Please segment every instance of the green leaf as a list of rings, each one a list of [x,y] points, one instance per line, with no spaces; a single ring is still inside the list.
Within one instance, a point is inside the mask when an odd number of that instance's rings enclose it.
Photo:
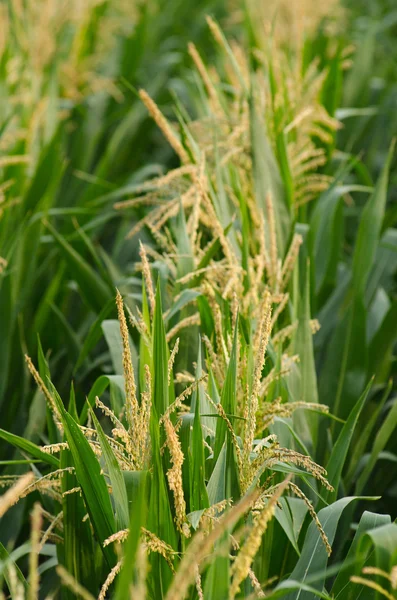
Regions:
[[[258,204],[266,214],[266,197],[269,192],[271,195],[275,214],[278,248],[280,253],[284,254],[287,242],[290,232],[290,216],[283,181],[280,174],[277,162],[274,156],[264,125],[259,116],[254,101],[254,94],[250,95],[250,130],[253,164],[254,185],[255,193]]]
[[[316,203],[313,212],[310,225],[310,237],[312,262],[314,270],[316,295],[318,295],[325,286],[331,286],[335,284],[340,250],[342,242],[343,222],[343,209],[342,196],[347,190],[341,186],[333,186],[322,195]]]
[[[112,487],[112,493],[114,500],[116,512],[116,524],[118,529],[124,529],[128,527],[129,521],[128,501],[126,488],[123,476],[114,453],[93,410],[91,408],[91,415],[97,432],[103,455],[105,459]]]
[[[51,380],[50,372],[48,364],[44,354],[39,335],[37,335],[37,347],[38,359],[39,373],[43,381],[46,382]],[[54,421],[54,416],[48,404],[47,400],[44,399],[44,395],[39,388],[39,393],[42,394],[45,403],[46,409],[46,417],[47,425],[48,429],[49,439],[51,443],[55,443],[59,441],[59,433],[57,429],[56,425]]]
[[[74,362],[80,354],[80,340],[60,309],[54,304],[50,302],[51,314],[53,325],[58,331],[63,340],[65,349],[70,357],[70,361]]]
[[[182,482],[187,509],[191,514],[197,514],[201,511],[191,512],[191,501],[193,470],[192,442],[193,430],[194,414],[190,413],[184,413],[181,417],[181,425],[179,429],[179,438],[184,458],[182,465]]]
[[[102,583],[94,550],[92,531],[88,520],[84,519],[87,511],[82,497],[79,493],[66,494],[70,490],[75,489],[79,484],[75,474],[65,470],[61,479],[63,520],[64,531],[63,536],[64,540],[63,551],[60,557],[60,561],[71,575],[93,594],[97,594],[97,589]],[[66,449],[62,449],[60,454],[61,468],[66,469],[74,466],[71,452]],[[75,600],[74,594],[65,588],[61,594],[68,600]]]
[[[368,364],[366,333],[366,311],[362,297],[355,296],[351,306],[343,313],[343,317],[337,325],[329,346],[320,377],[320,386],[319,395],[323,403],[327,404],[334,415],[346,420],[349,414],[364,388],[367,375],[367,362]]]
[[[140,390],[143,390],[145,386],[145,365],[148,365],[151,373],[153,374],[152,345],[151,340],[146,338],[146,336],[140,336],[139,349],[139,380]],[[148,332],[149,332],[149,337],[152,328],[146,291],[144,283],[142,281],[142,316]]]
[[[12,558],[6,549],[0,541],[0,584],[2,575],[4,574],[4,578],[10,592],[11,592],[11,586],[9,572],[9,567],[11,566],[20,583],[22,583],[24,589],[26,592],[29,588],[28,584],[22,572],[16,563]]]
[[[84,340],[84,342],[73,371],[76,372],[84,362],[88,355],[99,341],[102,335],[102,322],[108,317],[115,305],[113,297],[109,299],[103,307],[98,316],[92,324]]]
[[[210,506],[222,501],[227,497],[226,492],[226,443],[224,443],[222,447],[208,483],[207,485],[207,489]]]
[[[268,595],[268,600],[275,600],[279,598],[291,597],[290,591],[307,592],[307,597],[312,599],[316,597],[320,598],[324,600],[332,600],[332,597],[325,592],[319,590],[314,587],[299,581],[294,580],[289,578],[289,579],[284,581],[278,586],[277,586],[276,590]]]
[[[6,391],[10,360],[10,354],[12,335],[13,323],[14,319],[13,316],[11,286],[11,276],[8,272],[7,274],[0,275],[0,315],[2,315],[2,332],[0,336],[0,363],[2,366],[2,375],[0,378],[0,409],[4,399],[5,390]]]
[[[178,279],[190,273],[194,270],[194,264],[192,251],[189,237],[187,232],[185,215],[182,203],[180,203],[180,207],[176,230],[177,248],[178,252],[177,265],[177,277]]]
[[[39,460],[44,463],[48,464],[54,467],[59,468],[59,461],[56,457],[51,454],[42,451],[37,445],[30,441],[14,434],[12,434],[0,428],[0,437],[22,451],[26,452],[35,458]]]
[[[212,259],[221,250],[222,246],[219,238],[215,238],[208,244],[202,257],[197,265],[196,271],[200,271],[206,268],[210,263]],[[200,283],[204,277],[205,273],[199,273],[191,278],[188,287],[190,288],[197,287]],[[234,222],[230,222],[223,230],[225,237],[227,237],[232,227],[233,223]]]
[[[344,482],[348,490],[349,489],[356,474],[360,461],[365,454],[365,451],[370,437],[374,435],[373,430],[382,411],[385,403],[390,393],[392,386],[392,381],[390,380],[382,395],[380,401],[377,397],[367,409],[367,411],[362,411],[358,424],[354,438],[354,445],[349,457],[349,466],[344,478]]]
[[[298,395],[295,400],[312,403],[318,403],[317,379],[314,360],[313,343],[313,336],[310,324],[310,271],[309,264],[307,264],[304,278],[305,282],[304,288],[299,298],[298,315],[298,326],[294,340],[294,353],[299,355],[300,361]],[[297,430],[306,433],[302,436],[310,449],[313,455],[317,445],[317,439],[318,419],[316,415],[306,412],[304,413],[300,412],[293,415],[293,422]]]
[[[130,587],[131,583],[135,583],[136,578],[135,573],[135,567],[139,542],[140,542],[141,528],[146,525],[147,511],[147,473],[145,476],[140,478],[136,491],[136,499],[133,506],[131,507],[129,523],[129,534],[124,549],[124,563],[118,579],[115,596],[116,600],[123,600],[127,597],[130,597]]]
[[[168,493],[160,450],[160,439],[159,422],[155,406],[152,405],[150,429],[152,448],[152,458],[151,463],[152,473],[147,528],[162,540],[169,544],[175,549],[177,549],[177,537],[172,516]],[[154,580],[155,592],[155,597],[161,599],[163,595],[171,583],[172,575],[170,568],[165,559],[156,553],[151,553],[150,560],[153,571],[157,574]]]
[[[78,422],[78,415],[76,405],[76,400],[74,386],[73,381],[71,382],[69,398],[68,411],[69,413],[76,422]]]
[[[325,581],[328,558],[325,547],[316,524],[312,522],[308,529],[300,557],[290,577],[290,578],[303,584],[314,575],[319,576],[313,587],[321,592]],[[360,498],[355,497],[347,497],[339,500],[331,505],[324,508],[318,513],[319,520],[331,546],[332,546],[339,521],[345,508],[353,501]],[[305,591],[302,586],[300,589],[294,593],[287,596],[288,600],[312,600],[313,594]]]
[[[52,182],[52,178],[47,175],[60,172],[61,156],[60,147],[61,135],[60,137],[61,129],[55,134],[41,153],[39,162],[28,190],[24,198],[24,206],[26,213],[36,208],[41,199],[46,193],[51,186]]]
[[[113,295],[113,291],[99,276],[95,271],[82,257],[66,240],[62,235],[58,233],[50,223],[46,221],[46,226],[51,233],[60,250],[62,255],[66,262],[71,273],[76,280],[83,296],[87,304],[94,312],[99,313]]]
[[[358,556],[367,556],[366,565],[370,565],[389,573],[395,565],[395,558],[397,554],[397,525],[394,523],[388,523],[374,529],[368,530],[362,537],[359,543],[357,552]],[[372,597],[367,588],[359,586],[355,586],[356,599],[358,597],[368,600]],[[392,593],[390,583],[382,577],[376,578],[378,584],[385,588]],[[358,575],[358,568],[356,572]]]
[[[375,255],[383,220],[387,191],[388,173],[393,151],[393,144],[390,149],[388,158],[378,182],[373,195],[366,205],[360,220],[353,260],[351,289],[350,293],[351,303],[349,309],[344,311],[345,315],[339,322],[330,344],[320,381],[320,395],[325,403],[329,405],[332,412],[345,420],[353,407],[354,403],[363,391],[368,365],[368,352],[366,334],[367,311],[364,302],[364,294],[367,281]]]
[[[103,547],[103,542],[116,531],[115,520],[107,486],[97,459],[87,440],[84,436],[79,426],[66,411],[56,391],[52,385],[52,389],[61,417],[65,436],[71,452],[78,482],[81,487],[86,506],[97,538],[109,567],[112,568],[117,561],[112,546]]]
[[[210,598],[214,600],[223,600],[228,597],[230,586],[230,559],[222,550],[224,546],[228,541],[228,533],[226,532],[222,538],[218,540],[214,547],[212,559],[205,578],[204,591],[204,598]]]
[[[391,408],[377,434],[375,438],[374,442],[368,463],[366,464],[357,481],[356,487],[355,489],[356,493],[361,493],[367,482],[375,465],[380,453],[385,447],[392,434],[395,432],[397,425],[397,401],[394,401]]]
[[[190,497],[190,510],[195,511],[209,507],[209,503],[207,491],[205,484],[205,462],[203,436],[202,426],[200,418],[201,402],[200,394],[197,394],[193,426],[191,451],[192,471],[192,489]],[[199,352],[199,360],[201,363],[201,357]]]
[[[384,287],[388,288],[388,280],[393,277],[397,269],[397,229],[388,228],[384,232],[379,241],[372,267],[371,272],[368,279],[366,291],[366,301],[369,307],[375,303],[376,294]]]
[[[197,297],[201,296],[201,292],[189,289],[187,289],[182,291],[178,298],[178,300],[173,304],[171,309],[167,312],[165,318],[165,322],[167,323],[183,308],[187,305],[193,302]]]
[[[153,365],[154,369],[153,394],[153,402],[157,413],[160,419],[168,407],[169,403],[168,382],[168,365],[169,355],[164,326],[162,311],[160,284],[160,279],[157,283],[156,300],[153,328]]]
[[[350,582],[350,578],[356,571],[361,571],[365,559],[359,557],[357,553],[359,543],[364,533],[368,531],[391,522],[390,516],[365,511],[361,517],[359,524],[352,543],[346,556],[345,560],[339,573],[336,578],[331,591],[336,600],[338,597],[342,600],[354,600],[356,597],[357,587]]]
[[[219,416],[215,408],[209,400],[205,393],[205,387],[203,382],[200,382],[192,395],[191,405],[190,409],[191,413],[196,413],[196,405],[199,401],[200,409],[200,417],[201,423],[204,428],[203,434],[205,439],[209,434],[208,430],[215,432],[216,428],[216,417]],[[198,352],[196,370],[196,381],[199,381],[203,377],[202,346],[201,338],[199,335]],[[210,385],[208,391],[210,396],[216,403],[219,399],[214,400],[211,395],[212,389]],[[213,417],[208,415],[215,415]]]
[[[236,412],[237,375],[237,343],[238,327],[236,326],[232,350],[230,356],[225,379],[221,395],[221,403],[226,414],[235,414]],[[227,436],[227,425],[223,419],[217,419],[214,458],[216,461]]]
[[[387,379],[389,367],[392,357],[392,353],[397,335],[397,302],[393,302],[389,310],[383,320],[378,330],[375,334],[370,344],[369,349],[368,372],[370,376],[376,374],[376,381],[380,382]]]
[[[390,164],[393,156],[394,148],[394,142],[390,148],[388,156],[372,196],[364,208],[360,221],[353,259],[353,279],[352,283],[354,292],[356,296],[363,296],[366,284],[375,255],[383,220],[387,196],[387,192]]]
[[[110,320],[104,320],[102,323],[102,328],[110,353],[112,360],[114,371],[117,375],[123,375],[123,343],[121,337],[119,320],[115,319]]]
[[[239,499],[240,491],[236,451],[231,434],[223,418],[218,418],[216,428],[214,455],[214,461],[218,459],[223,445],[226,441],[226,477],[225,481],[226,489],[226,497],[230,497],[235,500]],[[222,391],[221,398],[221,403],[228,418],[236,413],[237,383],[237,350],[238,322],[237,320],[235,331],[234,338],[225,380]]]
[[[283,497],[279,499],[279,504],[276,508],[275,513],[275,517],[279,523],[292,545],[294,549],[298,556],[300,556],[300,551],[294,525],[293,515],[291,511],[289,502],[290,498],[285,498]],[[304,514],[308,511],[306,506],[306,510]],[[304,505],[303,500],[302,503]]]
[[[83,406],[80,416],[80,425],[86,422],[88,411],[88,406],[93,407],[95,403],[96,396],[100,397],[109,386],[111,391],[111,396],[118,398],[117,405],[123,406],[125,396],[124,377],[121,375],[101,375],[95,382],[90,391],[87,399],[87,403]],[[115,405],[112,409],[116,409]]]
[[[332,452],[329,458],[327,466],[327,479],[334,488],[334,491],[328,491],[326,494],[326,499],[329,504],[336,500],[341,478],[342,472],[353,435],[360,415],[366,400],[372,384],[372,380],[368,385],[351,412],[348,419],[344,425],[333,447]]]

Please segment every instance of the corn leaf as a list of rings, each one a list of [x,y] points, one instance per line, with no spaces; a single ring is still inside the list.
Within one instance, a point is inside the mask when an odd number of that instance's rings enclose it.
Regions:
[[[36,459],[40,460],[42,462],[50,465],[54,467],[59,468],[59,461],[56,457],[51,454],[42,451],[37,445],[30,441],[26,439],[16,435],[0,429],[0,438],[1,438],[11,444],[15,447],[29,454]]]
[[[305,584],[310,577],[316,575],[317,579],[313,586],[317,590],[322,591],[325,580],[328,558],[326,550],[318,529],[313,521],[308,528],[300,557],[290,577],[291,579]],[[322,509],[318,514],[318,518],[331,546],[332,546],[336,532],[337,527],[344,510],[348,507],[351,502],[360,499],[357,497],[345,497]],[[301,587],[297,591],[286,596],[290,600],[312,600],[313,595]]]
[[[109,567],[112,568],[117,561],[112,546],[103,547],[103,542],[116,531],[115,520],[106,483],[97,459],[89,443],[81,431],[79,426],[65,410],[59,397],[52,388],[62,420],[65,436],[69,446],[75,468],[77,479],[81,487],[86,506],[97,538]]]
[[[327,477],[330,484],[334,487],[334,491],[328,491],[326,495],[326,499],[329,504],[336,500],[339,486],[341,481],[342,472],[350,445],[361,413],[369,393],[372,384],[371,380],[355,405],[342,429],[334,446],[327,465]]]
[[[115,455],[93,410],[91,410],[91,415],[97,432],[103,455],[105,459],[110,480],[112,487],[112,495],[114,499],[116,514],[116,524],[118,529],[124,529],[128,527],[129,521],[128,498],[124,479]]]

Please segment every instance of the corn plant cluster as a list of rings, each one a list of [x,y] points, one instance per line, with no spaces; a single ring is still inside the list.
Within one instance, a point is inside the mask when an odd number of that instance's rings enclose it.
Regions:
[[[369,0],[365,19],[358,2],[223,1],[160,0],[12,1],[0,3],[0,72],[2,112],[0,118],[0,577],[2,599],[224,600],[266,598],[297,600],[397,598],[397,412],[395,347],[397,338],[397,228],[394,139],[397,124],[391,107],[395,98],[395,9],[385,0]]]

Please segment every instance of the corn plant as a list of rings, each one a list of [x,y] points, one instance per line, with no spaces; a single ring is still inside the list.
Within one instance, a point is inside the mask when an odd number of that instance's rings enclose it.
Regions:
[[[84,221],[75,234],[62,232],[48,219],[38,220],[47,245],[62,259],[73,279],[71,310],[83,301],[94,314],[76,336],[59,308],[57,314],[72,350],[76,382],[67,385],[73,362],[58,383],[51,373],[63,368],[65,353],[51,356],[49,340],[40,334],[35,355],[24,357],[37,389],[34,407],[47,420],[40,439],[0,430],[0,437],[18,451],[0,481],[10,489],[0,498],[0,517],[22,498],[32,508],[30,543],[0,545],[0,575],[12,597],[153,598],[321,598],[395,597],[397,532],[392,497],[382,460],[394,461],[393,440],[397,416],[393,379],[394,320],[393,280],[395,272],[394,229],[385,225],[389,173],[393,158],[393,144],[376,183],[362,179],[363,162],[335,149],[340,140],[342,87],[349,66],[343,44],[344,12],[335,20],[312,10],[305,30],[286,2],[261,25],[254,3],[247,3],[244,22],[249,44],[232,42],[212,17],[206,19],[214,42],[215,67],[203,60],[199,44],[187,47],[195,70],[190,79],[196,117],[191,119],[183,97],[175,98],[176,125],[145,90],[138,92],[143,105],[181,164],[173,169],[97,195],[112,166],[110,149],[95,164],[95,179],[81,192],[85,203],[119,219],[126,244],[136,244],[140,260],[125,267],[89,239],[93,232],[104,234],[109,217]],[[21,477],[14,465],[31,464],[30,472]],[[358,220],[351,210],[357,197],[360,212]],[[88,365],[102,345],[96,367]]]

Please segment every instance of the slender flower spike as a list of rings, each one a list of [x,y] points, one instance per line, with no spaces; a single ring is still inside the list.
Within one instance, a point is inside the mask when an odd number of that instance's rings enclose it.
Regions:
[[[145,105],[150,115],[156,123],[159,128],[163,133],[165,137],[180,158],[182,163],[189,163],[189,156],[169,123],[162,113],[157,105],[145,90],[140,90],[139,93],[141,99]]]
[[[232,568],[232,581],[230,591],[230,598],[234,599],[240,588],[240,585],[249,574],[250,568],[252,563],[261,543],[262,537],[265,532],[270,521],[273,517],[277,503],[283,492],[288,487],[289,479],[287,478],[284,482],[279,485],[255,521],[253,526],[238,555],[237,556]]]
[[[25,474],[19,479],[16,482],[6,493],[1,496],[0,501],[0,518],[6,513],[8,509],[12,506],[19,500],[26,488],[27,488],[31,485],[35,478],[34,474],[30,472]]]
[[[28,355],[25,355],[25,358],[28,368],[36,383],[43,393],[49,407],[53,413],[58,427],[62,431],[61,420],[61,416],[57,407],[55,401],[34,365],[31,359]]]
[[[155,297],[153,283],[151,275],[149,263],[146,252],[145,248],[140,241],[140,249],[139,253],[141,258],[142,264],[142,270],[145,284],[149,302],[151,318],[153,319],[155,307]]]
[[[116,298],[116,302],[123,348],[123,367],[125,383],[126,401],[126,417],[131,433],[137,425],[138,403],[136,393],[136,386],[130,348],[128,328],[125,316],[123,300],[119,291],[117,289]]]
[[[184,496],[182,478],[182,466],[184,458],[179,439],[168,415],[165,413],[163,421],[165,429],[167,446],[170,452],[173,467],[167,471],[167,476],[170,488],[174,495],[175,510],[176,514],[175,521],[180,532],[186,537],[190,537],[190,531],[187,523],[186,512],[186,504]]]

